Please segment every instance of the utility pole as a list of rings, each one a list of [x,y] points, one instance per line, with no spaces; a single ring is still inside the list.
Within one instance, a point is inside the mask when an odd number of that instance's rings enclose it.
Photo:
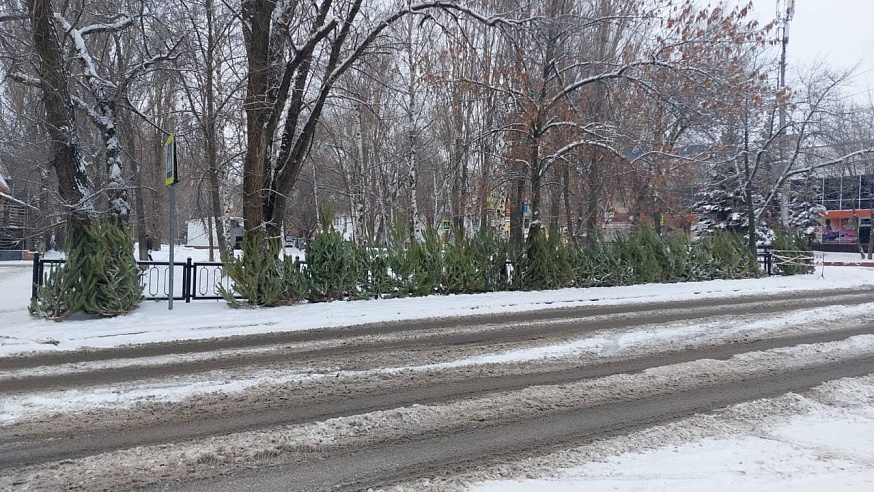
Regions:
[[[781,52],[779,72],[779,90],[785,94],[786,86],[786,58],[789,39],[789,24],[794,16],[795,6],[795,0],[777,0],[777,12],[778,32],[781,37]],[[781,177],[785,176],[789,166],[786,154],[786,145],[788,141],[786,137],[786,106],[785,101],[779,106],[779,130],[782,134],[778,140]],[[781,196],[781,222],[784,228],[789,228],[789,207],[790,185],[787,179],[782,185]]]

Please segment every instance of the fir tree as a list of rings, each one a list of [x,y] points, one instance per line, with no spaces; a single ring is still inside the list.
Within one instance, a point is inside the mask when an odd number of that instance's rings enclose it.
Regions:
[[[57,320],[61,320],[78,311],[98,316],[111,317],[127,313],[135,309],[143,297],[139,274],[132,250],[133,241],[129,231],[116,218],[94,219],[80,227],[72,228],[66,264],[52,272],[43,287],[38,290],[37,297],[32,303],[30,309],[31,314]]]
[[[816,228],[821,224],[822,217],[826,209],[823,205],[816,203],[816,197],[821,196],[821,187],[815,176],[808,174],[804,179],[793,183],[795,190],[789,204],[790,223],[794,230],[810,239],[814,236]]]
[[[699,220],[692,228],[693,235],[700,237],[708,235],[718,231],[733,231],[748,237],[749,227],[748,206],[744,191],[732,169],[723,169],[730,164],[724,164],[711,169],[708,180],[704,183],[704,187],[694,196],[696,200],[692,207],[693,212],[699,214]],[[762,245],[770,245],[774,238],[774,233],[762,216],[756,223],[756,243]],[[754,189],[752,195],[754,211],[758,215],[763,208],[764,196],[758,191]]]

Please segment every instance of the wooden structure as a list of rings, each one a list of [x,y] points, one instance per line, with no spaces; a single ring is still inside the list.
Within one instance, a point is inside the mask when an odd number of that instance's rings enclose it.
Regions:
[[[28,219],[28,207],[25,203],[18,200],[13,197],[5,179],[0,174],[0,250],[22,250],[26,249],[26,243]]]

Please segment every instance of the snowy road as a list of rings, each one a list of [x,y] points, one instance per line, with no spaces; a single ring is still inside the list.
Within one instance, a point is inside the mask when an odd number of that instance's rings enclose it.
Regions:
[[[716,298],[693,301],[574,308],[462,319],[398,322],[334,329],[76,352],[46,353],[0,359],[0,391],[6,394],[0,412],[0,489],[55,490],[87,484],[86,490],[115,490],[147,485],[162,490],[321,490],[339,485],[349,490],[383,486],[423,476],[442,476],[589,442],[594,439],[748,400],[805,391],[827,380],[865,375],[874,370],[874,292],[864,289],[772,294],[764,301],[747,298]],[[834,322],[835,309],[846,315],[840,324]]]
[[[627,433],[641,427],[657,424],[742,401],[779,395],[791,391],[803,391],[827,380],[868,374],[874,366],[874,355],[863,359],[838,363],[786,374],[773,375],[667,394],[604,404],[543,415],[529,419],[474,425],[451,431],[381,442],[339,452],[314,450],[306,453],[295,453],[294,459],[275,460],[270,468],[243,472],[235,476],[182,485],[163,485],[150,489],[156,491],[195,492],[231,492],[245,490],[253,492],[316,491],[359,491],[424,475],[431,476],[480,468],[486,465],[586,444],[595,439]]]

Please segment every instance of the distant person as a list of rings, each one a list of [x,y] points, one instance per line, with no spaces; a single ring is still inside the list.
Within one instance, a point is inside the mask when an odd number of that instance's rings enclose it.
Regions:
[[[147,234],[145,237],[145,241],[147,252],[147,257],[149,261],[153,261],[152,255],[153,243],[152,238]]]

